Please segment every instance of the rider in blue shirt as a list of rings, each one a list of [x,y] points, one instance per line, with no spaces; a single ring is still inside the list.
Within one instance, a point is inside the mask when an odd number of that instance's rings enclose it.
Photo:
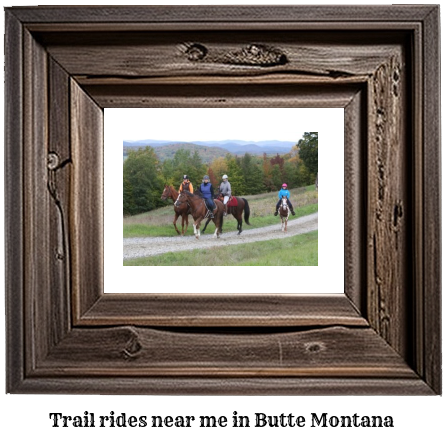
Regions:
[[[282,201],[282,197],[286,195],[288,205],[293,216],[295,213],[292,205],[289,199],[290,197],[290,193],[287,189],[287,184],[283,183],[281,188],[278,194],[279,198],[279,200],[276,206],[276,210],[274,214],[276,216],[278,215],[278,211]]]
[[[200,187],[200,191],[203,197],[206,201],[206,204],[209,210],[210,216],[211,218],[215,217],[213,216],[214,202],[213,200],[214,196],[214,192],[212,184],[209,181],[209,177],[210,176],[206,175],[203,177],[203,181]]]

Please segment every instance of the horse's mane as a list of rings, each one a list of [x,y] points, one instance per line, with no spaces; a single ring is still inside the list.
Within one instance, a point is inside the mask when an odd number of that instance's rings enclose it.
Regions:
[[[200,194],[194,193],[194,194],[186,190],[182,191],[192,198],[204,199],[203,196],[199,195]]]

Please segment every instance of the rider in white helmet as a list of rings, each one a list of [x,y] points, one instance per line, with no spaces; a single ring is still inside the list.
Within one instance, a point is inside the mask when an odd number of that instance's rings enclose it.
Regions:
[[[222,178],[223,180],[220,185],[219,189],[220,193],[223,197],[224,209],[224,216],[228,215],[227,214],[227,204],[231,196],[231,186],[228,180],[228,177],[225,173]]]

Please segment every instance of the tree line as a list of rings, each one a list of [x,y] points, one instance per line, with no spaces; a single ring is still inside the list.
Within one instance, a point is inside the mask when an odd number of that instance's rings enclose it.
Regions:
[[[215,189],[220,185],[222,174],[228,174],[234,196],[240,196],[251,195],[278,190],[283,182],[287,182],[289,189],[314,184],[318,171],[318,132],[305,132],[303,138],[299,140],[287,154],[281,155],[269,156],[265,153],[261,156],[257,156],[247,153],[242,156],[236,156],[229,153],[222,157],[217,158],[207,165],[203,163],[197,151],[192,153],[188,150],[180,149],[176,152],[173,158],[160,161],[155,153],[155,149],[149,146],[136,150],[130,151],[123,165],[123,212],[124,216],[142,213],[166,205],[160,198],[165,184],[173,185],[177,190],[181,183],[184,175],[188,175],[195,188],[199,187],[203,176],[207,173]]]

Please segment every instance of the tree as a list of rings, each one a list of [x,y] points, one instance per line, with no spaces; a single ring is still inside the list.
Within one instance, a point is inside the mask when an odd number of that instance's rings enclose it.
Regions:
[[[278,164],[274,164],[271,169],[271,190],[274,191],[279,190],[282,184],[282,174],[280,166]]]
[[[305,132],[302,139],[298,141],[299,155],[307,169],[310,174],[316,176],[318,172],[318,132]]]
[[[263,172],[263,181],[266,188],[266,191],[271,192],[269,191],[273,191],[272,174],[272,167],[270,163],[270,161],[266,153],[264,153],[263,156],[263,166],[262,164]]]
[[[208,175],[211,183],[214,188],[214,189],[218,186],[218,182],[214,174],[212,167],[209,167],[208,171]]]
[[[160,168],[159,162],[153,148],[147,146],[145,148],[129,152],[128,158],[124,161],[123,170],[124,194],[124,214],[126,210],[130,214],[136,214],[149,211],[163,204],[160,198],[163,190],[164,180]]]
[[[222,178],[223,174],[225,174],[228,172],[228,168],[226,160],[224,157],[218,157],[213,160],[211,164],[211,167],[214,173],[215,178],[217,182],[217,186],[219,184]]]
[[[284,160],[281,156],[277,153],[275,157],[271,158],[270,162],[271,166],[277,165],[280,167],[280,171],[283,172]]]
[[[259,163],[256,157],[254,157],[247,152],[240,161],[240,166],[242,169],[245,181],[246,187],[246,194],[257,194],[261,193],[265,191],[265,186],[263,180],[263,171],[261,163]]]
[[[192,155],[190,150],[178,149],[171,161],[171,165],[166,169],[172,174],[168,175],[164,174],[166,179],[172,179],[173,183],[178,187],[181,183],[185,174],[189,177],[195,188],[199,186],[202,179],[205,173],[206,167],[202,163],[199,153],[196,150]]]
[[[206,171],[206,167],[207,166],[203,165],[202,160],[197,150],[196,149],[191,157],[190,164],[191,172],[193,173],[194,181],[202,181],[204,175]]]
[[[237,196],[244,195],[246,194],[246,186],[244,176],[241,168],[238,163],[236,158],[227,153],[226,158],[228,169],[228,173],[229,181],[231,185],[232,192]]]
[[[174,183],[174,175],[173,177],[174,170],[173,166],[172,159],[165,159],[162,164],[162,172],[165,182],[169,185],[173,185]]]
[[[285,183],[287,178],[284,167],[285,160],[277,153],[275,157],[273,157],[270,161],[271,166],[272,166],[278,165],[279,168],[280,182],[277,183],[277,171],[273,170],[273,181],[274,185],[277,185],[277,189],[284,181]]]
[[[124,174],[123,179],[123,215],[126,216],[133,214],[134,208],[134,204],[133,191],[131,183],[130,183],[128,178]]]
[[[298,161],[287,161],[285,164],[286,181],[289,187],[289,188],[302,187],[311,184],[310,180],[311,176],[303,162],[299,159]]]

